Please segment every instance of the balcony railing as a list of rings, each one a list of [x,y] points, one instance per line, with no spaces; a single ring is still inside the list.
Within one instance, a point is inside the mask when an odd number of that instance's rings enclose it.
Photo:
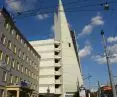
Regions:
[[[55,84],[61,84],[60,78],[59,80],[55,80]]]
[[[59,63],[55,63],[55,67],[61,67],[61,64]]]
[[[61,72],[59,71],[55,71],[55,75],[61,75]]]

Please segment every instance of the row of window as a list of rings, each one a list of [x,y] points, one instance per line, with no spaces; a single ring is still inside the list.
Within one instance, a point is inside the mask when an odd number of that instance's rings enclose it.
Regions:
[[[18,61],[14,59],[12,59],[11,63],[11,67],[17,69],[15,70],[22,71],[20,72],[27,74],[25,75],[29,76],[38,81],[38,76],[32,72],[22,65],[20,65]],[[6,65],[7,63],[9,66],[10,62],[10,59],[8,55],[6,55],[5,58]],[[3,53],[0,49],[0,60],[3,60]]]
[[[12,28],[10,24],[9,23],[5,23],[5,26],[6,30],[10,32],[12,36],[15,36],[15,39],[19,41],[20,41],[21,44],[25,46],[23,47],[27,47],[28,51],[30,51],[33,55],[34,56],[38,59],[38,56],[32,51],[30,46],[22,39],[18,33],[16,33],[16,30]]]
[[[13,50],[13,51],[16,55],[18,52],[18,56],[21,57],[22,57],[22,59],[27,61],[27,63],[28,61],[30,65],[34,66],[35,69],[39,68],[38,67],[38,65],[37,65],[27,57],[24,53],[25,52],[22,53],[20,49],[18,51],[16,45],[13,45]],[[9,40],[7,41],[5,36],[2,34],[1,40],[2,44],[5,44],[3,45],[7,44],[5,45],[10,49],[12,49],[11,47],[12,47],[11,41]]]
[[[5,82],[9,81],[10,84],[17,83],[17,84],[21,82],[22,80],[23,79],[17,76],[13,76],[11,73],[8,80],[8,73],[5,71],[3,71],[2,78],[3,81]],[[35,85],[31,83],[28,81],[34,89],[37,89],[37,85]]]

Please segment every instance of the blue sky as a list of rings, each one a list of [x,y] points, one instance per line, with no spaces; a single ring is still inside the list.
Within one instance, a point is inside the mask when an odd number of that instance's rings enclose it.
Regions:
[[[105,60],[100,54],[104,55],[103,54],[103,50],[102,41],[100,33],[101,29],[103,29],[107,38],[110,51],[114,54],[115,57],[111,59],[113,72],[114,76],[116,76],[117,76],[117,33],[114,32],[117,32],[117,18],[116,20],[117,14],[117,4],[116,0],[107,0],[107,2],[109,2],[110,10],[104,10],[103,5],[99,5],[106,2],[106,0],[63,0],[65,9],[66,9],[66,13],[67,19],[72,29],[75,29],[78,40],[80,52],[79,53],[81,61],[84,78],[88,76],[88,74],[93,75],[90,79],[91,87],[94,88],[97,84],[98,79],[102,84],[106,84],[108,79],[107,66],[106,68]],[[51,6],[52,6],[52,10],[50,10],[51,11],[56,10],[58,2],[58,0],[10,0],[6,1],[9,5],[8,9],[12,14],[14,17],[15,22],[16,20],[16,24],[20,30],[28,40],[38,40],[51,38],[53,33],[53,24],[54,20],[53,17],[53,13],[45,13],[49,11],[49,9],[47,9]],[[28,13],[24,12],[21,16],[17,16],[15,12],[20,11],[21,12],[25,10],[33,10]],[[36,15],[35,15],[31,17],[29,13],[34,12],[33,8],[34,9],[38,9],[36,12],[40,12],[40,14]],[[85,85],[89,87],[89,83],[88,80],[85,80]],[[0,4],[3,4],[4,1],[0,0]],[[46,8],[42,10],[39,10],[39,8]],[[115,77],[115,81],[117,81],[117,78]],[[28,15],[25,18],[24,15]]]

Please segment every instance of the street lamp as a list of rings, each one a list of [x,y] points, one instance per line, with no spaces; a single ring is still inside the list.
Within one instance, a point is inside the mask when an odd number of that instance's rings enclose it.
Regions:
[[[47,97],[51,96],[50,95],[50,89],[48,85],[47,92]]]
[[[106,57],[107,65],[109,77],[110,83],[112,88],[113,96],[113,97],[117,97],[116,94],[116,92],[114,82],[112,73],[112,69],[110,65],[109,56],[110,58],[109,53],[109,52],[107,48],[107,43],[104,35],[104,31],[102,29],[101,32],[102,38],[103,40],[104,50]]]
[[[109,10],[109,6],[110,7],[108,3],[106,2],[104,5],[104,10]]]

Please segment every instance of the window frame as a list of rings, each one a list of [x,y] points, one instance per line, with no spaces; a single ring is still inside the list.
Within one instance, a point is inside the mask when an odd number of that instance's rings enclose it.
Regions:
[[[0,60],[4,59],[3,58],[3,53],[1,49],[0,51]]]

